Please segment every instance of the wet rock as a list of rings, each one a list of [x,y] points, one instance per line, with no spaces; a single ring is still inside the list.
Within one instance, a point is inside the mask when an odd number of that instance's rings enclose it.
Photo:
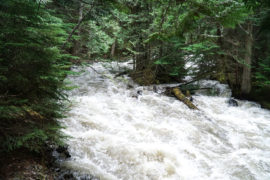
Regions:
[[[130,97],[138,99],[138,96],[137,95],[133,95]]]
[[[238,106],[238,102],[235,100],[231,98],[230,98],[228,102],[229,106],[236,107]]]
[[[61,170],[59,167],[57,167],[53,170],[58,173],[62,171]]]
[[[139,96],[142,95],[142,90],[137,90],[137,92],[132,94],[131,97],[134,98],[138,99]]]
[[[153,91],[156,93],[158,93],[158,90],[156,86],[154,84],[153,89]]]
[[[142,95],[142,90],[138,90],[137,93],[138,95]]]
[[[172,88],[170,87],[165,87],[165,91],[162,93],[165,94],[167,96],[174,97],[173,93],[172,92]]]
[[[127,89],[133,89],[135,87],[133,85],[129,84],[127,85]]]
[[[65,158],[70,158],[71,156],[69,152],[68,151],[68,147],[66,146],[60,146],[56,149],[56,153],[57,152],[59,157],[62,158],[60,157]]]
[[[68,150],[66,149],[69,147],[65,146],[61,146],[57,147],[56,151],[59,153],[62,153]]]
[[[93,176],[88,174],[84,175],[81,174],[77,172],[69,170],[63,170],[59,173],[58,174],[56,178],[55,176],[55,180],[79,180],[77,179],[84,180],[99,180],[99,178]]]
[[[137,95],[133,95],[130,97],[138,99],[138,96]]]
[[[57,180],[76,180],[76,179],[71,171],[67,170],[63,170],[60,172],[58,172],[55,178]]]
[[[92,176],[93,175],[78,175],[75,177],[79,177],[80,180],[100,180],[100,178]]]

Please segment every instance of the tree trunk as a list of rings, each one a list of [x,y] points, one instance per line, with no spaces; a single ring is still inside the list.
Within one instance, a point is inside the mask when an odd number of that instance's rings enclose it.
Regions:
[[[73,53],[74,55],[78,55],[80,51],[80,40],[75,40],[73,49]],[[79,10],[78,25],[83,19],[83,4],[81,1],[79,4]],[[78,37],[80,37],[81,28],[79,25],[77,33]]]
[[[113,58],[115,54],[116,42],[118,41],[115,39],[114,43],[112,44],[111,51],[111,55],[110,53],[111,58]]]
[[[194,109],[198,110],[198,109],[191,101],[186,98],[184,94],[183,94],[179,88],[173,88],[172,91],[173,93],[176,97],[178,99],[188,106],[190,109]]]
[[[143,40],[141,36],[140,39],[136,46],[136,52],[137,50],[136,59],[136,71],[142,71],[146,69],[147,65],[147,54],[146,49],[143,44]]]
[[[94,6],[92,6],[87,12],[86,14],[85,12],[85,16],[84,14],[80,20],[79,20],[77,24],[72,30],[65,42],[62,47],[62,50],[66,45],[71,39],[71,38],[75,32],[79,29],[80,26],[83,21],[91,11],[92,10]]]
[[[226,74],[227,68],[226,70],[227,66],[227,60],[225,55],[222,54],[218,56],[218,72],[217,76],[219,81],[222,83],[223,83],[227,82],[228,78],[228,74]],[[225,49],[224,44],[223,34],[222,30],[222,26],[219,24],[217,24],[217,34],[218,38],[217,43],[220,48],[221,49]]]
[[[246,95],[250,93],[251,89],[251,69],[252,53],[253,39],[252,35],[253,27],[250,21],[247,26],[246,42],[245,47],[246,52],[245,53],[244,59],[243,70],[241,86],[241,93],[242,95]]]

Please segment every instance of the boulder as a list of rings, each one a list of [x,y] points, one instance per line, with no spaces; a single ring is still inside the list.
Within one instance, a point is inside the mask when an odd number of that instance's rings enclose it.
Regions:
[[[138,95],[142,95],[142,90],[138,90],[137,93]]]
[[[57,154],[58,152],[59,157],[66,158],[70,158],[71,156],[69,152],[68,151],[68,147],[66,146],[59,146],[56,150]]]
[[[230,98],[228,102],[229,106],[236,107],[238,106],[238,103],[235,99],[231,98]]]

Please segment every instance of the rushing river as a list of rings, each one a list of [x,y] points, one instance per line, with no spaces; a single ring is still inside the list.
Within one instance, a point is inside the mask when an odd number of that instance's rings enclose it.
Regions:
[[[91,174],[103,180],[168,180],[198,180],[202,179],[209,180],[225,179],[240,180],[270,180],[270,112],[261,108],[255,103],[244,101],[238,101],[239,107],[230,107],[227,102],[231,93],[227,86],[219,84],[213,81],[201,81],[202,86],[212,86],[219,90],[219,96],[207,96],[200,92],[194,96],[194,104],[200,109],[199,111],[191,110],[183,103],[172,97],[168,97],[162,94],[162,86],[157,87],[158,92],[154,92],[152,87],[142,87],[133,83],[131,79],[125,76],[114,78],[114,72],[124,67],[128,67],[129,63],[96,63],[90,66],[74,68],[74,71],[83,71],[80,75],[72,76],[67,79],[79,87],[69,92],[72,105],[66,119],[62,119],[62,124],[67,127],[63,131],[66,135],[71,136],[67,141],[72,158],[64,162],[65,166],[83,174]],[[137,94],[138,90],[142,90],[142,95]]]

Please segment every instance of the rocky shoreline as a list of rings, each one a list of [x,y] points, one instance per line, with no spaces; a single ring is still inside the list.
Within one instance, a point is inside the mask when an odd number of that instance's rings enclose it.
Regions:
[[[100,179],[90,175],[80,175],[80,173],[71,170],[61,166],[61,161],[65,160],[71,157],[68,151],[67,146],[60,146],[56,148],[51,146],[52,147],[46,148],[46,152],[40,153],[30,152],[24,149],[17,150],[11,153],[1,153],[0,160],[1,167],[0,168],[0,180],[39,180],[41,179],[46,180],[78,180],[76,179],[85,180],[95,180]]]

